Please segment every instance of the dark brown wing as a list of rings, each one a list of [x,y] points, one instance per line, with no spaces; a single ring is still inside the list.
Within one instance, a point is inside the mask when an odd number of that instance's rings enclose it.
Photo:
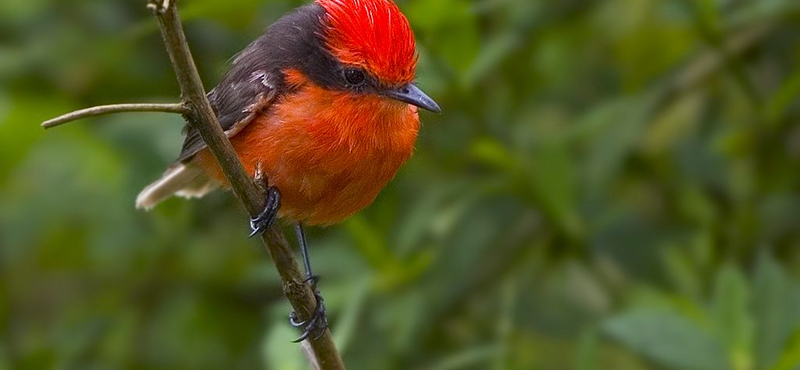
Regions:
[[[323,32],[320,20],[324,14],[324,9],[316,3],[298,8],[282,17],[268,28],[266,32],[247,47],[235,58],[230,69],[219,84],[207,95],[223,129],[230,138],[252,121],[253,117],[267,109],[274,100],[289,89],[284,86],[282,71],[288,68],[298,68],[322,86],[336,86],[341,83],[341,74],[337,72],[342,68],[325,49],[320,38]],[[186,137],[178,161],[185,162],[206,146],[199,134],[194,128],[188,126],[185,130]]]
[[[229,138],[237,134],[259,114],[263,113],[270,105],[275,98],[279,81],[278,73],[260,69],[250,71],[239,68],[238,57],[232,69],[219,85],[208,93],[208,98],[221,126]],[[196,129],[190,125],[186,125],[184,132],[186,137],[177,161],[184,162],[190,159],[199,151],[206,147],[205,143]]]

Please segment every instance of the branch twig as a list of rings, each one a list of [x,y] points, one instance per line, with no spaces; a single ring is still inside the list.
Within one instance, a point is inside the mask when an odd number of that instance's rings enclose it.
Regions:
[[[158,111],[167,111],[183,114],[198,131],[211,152],[217,160],[234,193],[251,217],[256,217],[262,210],[265,202],[263,189],[253,181],[240,162],[230,142],[220,126],[209,102],[187,43],[177,11],[176,0],[148,0],[147,6],[153,13],[158,22],[161,34],[179,83],[184,104],[172,105]],[[317,303],[313,293],[298,265],[293,252],[282,231],[277,225],[273,224],[261,237],[280,275],[284,292],[300,320],[306,321],[310,319]],[[345,368],[330,331],[326,330],[321,337],[310,336],[303,345],[302,352],[307,356],[312,369],[341,370]],[[107,107],[96,107],[72,113],[43,123],[46,128],[53,127],[76,119],[101,114],[132,110],[114,109]],[[135,105],[126,105],[129,109]]]
[[[104,105],[80,110],[66,114],[44,122],[41,126],[47,129],[54,127],[73,121],[89,117],[124,112],[159,112],[183,114],[184,115],[190,112],[183,104],[177,103],[171,104],[126,104]]]

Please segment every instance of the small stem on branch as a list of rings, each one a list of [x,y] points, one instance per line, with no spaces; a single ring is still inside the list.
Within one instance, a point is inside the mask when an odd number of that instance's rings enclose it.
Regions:
[[[49,120],[41,124],[46,129],[52,128],[69,122],[89,117],[118,113],[125,112],[158,112],[182,114],[184,115],[190,112],[184,105],[179,103],[159,104],[149,104],[124,104],[106,105],[88,108],[69,113]]]

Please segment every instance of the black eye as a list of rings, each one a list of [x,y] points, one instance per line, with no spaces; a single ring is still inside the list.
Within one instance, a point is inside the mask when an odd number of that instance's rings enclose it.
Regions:
[[[348,69],[344,71],[344,76],[347,83],[353,86],[361,86],[366,80],[366,76],[362,71],[355,69]]]

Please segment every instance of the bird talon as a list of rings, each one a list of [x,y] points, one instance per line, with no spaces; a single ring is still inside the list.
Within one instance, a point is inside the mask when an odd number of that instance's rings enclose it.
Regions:
[[[252,231],[248,236],[248,238],[251,238],[258,234],[262,232],[261,228],[258,224],[257,220],[255,219],[251,219],[250,222],[250,226]]]
[[[264,210],[256,217],[250,220],[250,226],[252,231],[248,237],[251,238],[266,231],[276,219],[281,203],[281,195],[279,190],[274,186],[267,189],[265,206]]]
[[[294,311],[290,316],[290,324],[295,327],[304,327],[304,330],[300,337],[299,337],[292,342],[297,343],[309,338],[314,333],[314,340],[320,339],[328,328],[328,322],[324,300],[318,291],[315,290],[314,294],[317,301],[317,307],[309,320],[300,322],[297,321],[296,313]]]
[[[304,321],[298,320],[296,313],[292,311],[289,316],[289,320],[291,325],[294,327],[300,327],[306,324],[306,321]]]
[[[307,339],[310,335],[310,331],[308,331],[306,330],[301,336],[291,342],[296,343],[298,343],[303,341]]]

